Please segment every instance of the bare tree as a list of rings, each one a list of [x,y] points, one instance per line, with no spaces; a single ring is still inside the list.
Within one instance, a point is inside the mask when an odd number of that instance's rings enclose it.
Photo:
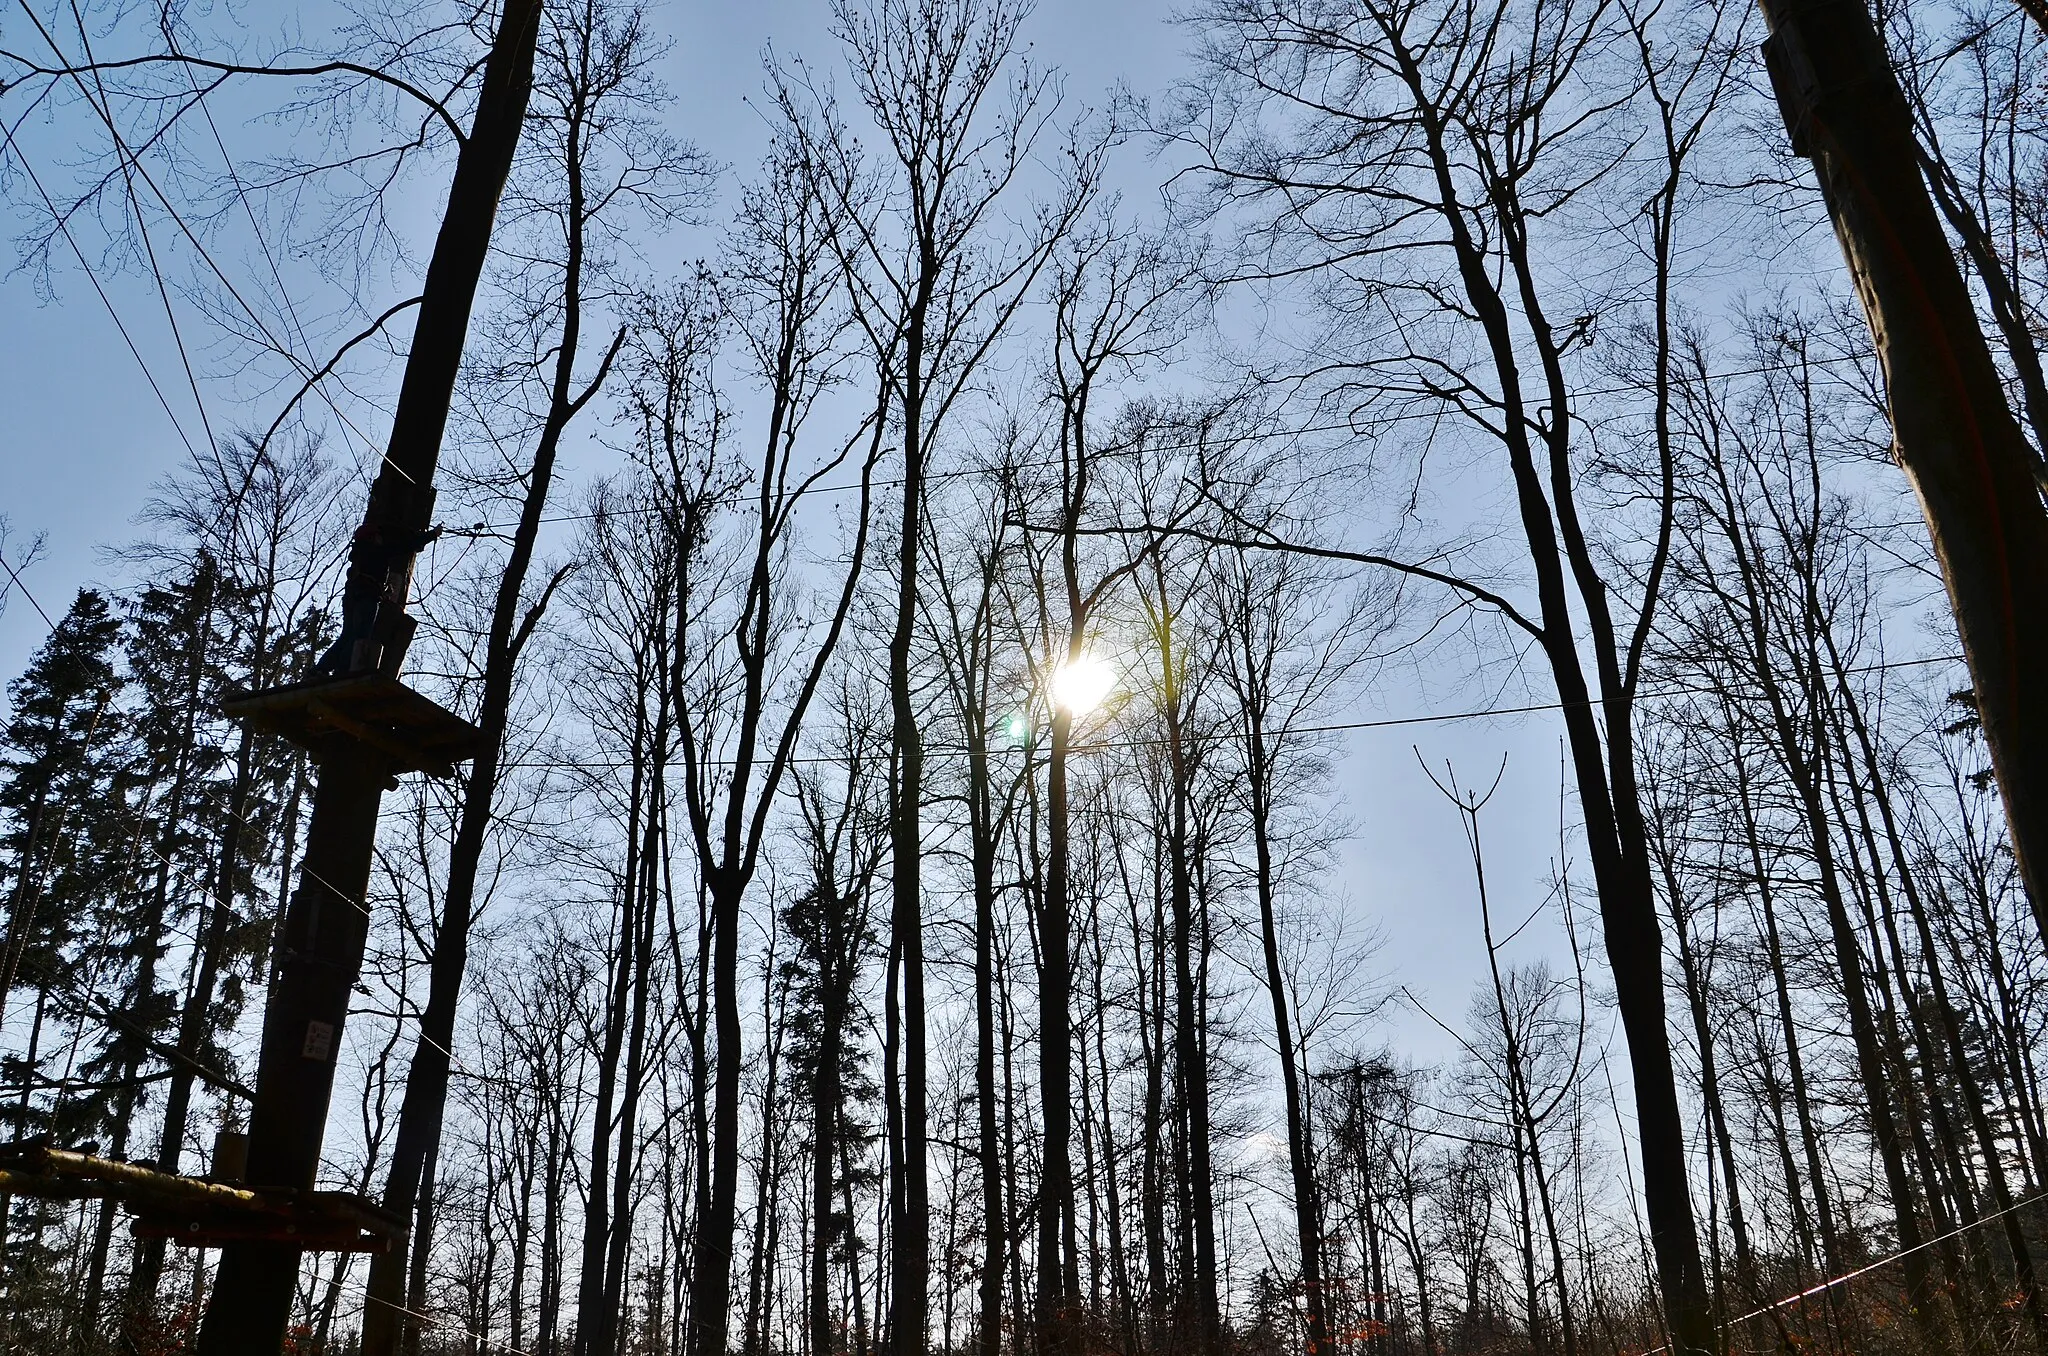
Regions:
[[[671,677],[688,830],[711,911],[711,1023],[715,1036],[707,1194],[697,1202],[689,1317],[691,1350],[701,1356],[721,1356],[726,1348],[739,1167],[739,1098],[742,1057],[738,989],[740,906],[758,865],[805,720],[848,622],[868,558],[872,474],[884,450],[883,400],[898,356],[891,344],[856,369],[875,383],[875,402],[845,435],[813,451],[808,422],[819,401],[844,378],[847,280],[833,246],[838,213],[857,207],[832,195],[832,176],[798,126],[784,126],[761,180],[750,189],[733,237],[731,278],[722,299],[748,367],[769,402],[758,454],[743,470],[722,438],[718,396],[706,379],[709,354],[658,362],[638,400],[650,467],[678,493],[692,484],[718,484],[716,494],[674,499],[664,522],[677,540],[675,606],[678,661]],[[795,574],[797,544],[818,490],[835,471],[858,467],[858,500],[845,525],[849,541],[813,586]],[[741,524],[720,552],[708,552],[714,517],[730,504]],[[817,607],[804,600],[811,587],[823,598]]]
[[[1333,1335],[1323,1259],[1324,1210],[1315,1164],[1311,1113],[1297,1046],[1305,1036],[1291,1008],[1280,934],[1280,897],[1289,872],[1288,812],[1297,810],[1321,764],[1312,736],[1303,734],[1352,674],[1369,634],[1387,629],[1386,618],[1368,618],[1362,605],[1328,611],[1329,590],[1337,586],[1328,564],[1304,557],[1245,554],[1229,560],[1214,582],[1214,605],[1228,642],[1218,663],[1237,715],[1241,739],[1242,810],[1251,838],[1259,940],[1279,1062],[1309,1351],[1331,1352]]]
[[[515,384],[528,377],[545,383],[530,462],[518,475],[519,511],[503,573],[498,577],[483,658],[478,721],[484,743],[466,778],[433,953],[433,978],[411,1064],[383,1197],[384,1208],[401,1217],[411,1215],[423,1168],[439,1139],[469,933],[477,906],[477,879],[491,827],[519,660],[567,570],[556,570],[532,598],[526,586],[565,430],[600,390],[626,337],[623,326],[582,375],[587,294],[604,290],[608,239],[622,228],[616,217],[635,207],[672,212],[694,166],[694,154],[654,131],[647,121],[651,90],[646,66],[654,56],[640,8],[590,1],[542,16],[535,82],[538,107],[528,113],[527,154],[539,184],[529,188],[514,174],[513,225],[546,224],[535,234],[541,258],[560,250],[560,265],[520,279],[523,352],[510,364]],[[372,1261],[363,1335],[365,1353],[386,1356],[397,1350],[402,1324],[398,1293],[409,1255],[403,1240]],[[523,428],[503,433],[508,441],[523,441]]]
[[[1563,286],[1546,267],[1538,243],[1566,214],[1622,181],[1627,163],[1604,132],[1621,128],[1645,77],[1613,56],[1628,27],[1607,6],[1575,4],[1332,7],[1312,2],[1275,6],[1222,4],[1200,12],[1208,82],[1192,91],[1176,134],[1200,156],[1222,206],[1253,212],[1244,242],[1247,273],[1276,280],[1308,273],[1336,288],[1322,349],[1340,355],[1306,374],[1324,409],[1359,427],[1412,417],[1456,418],[1502,457],[1535,601],[1525,608],[1479,576],[1392,553],[1324,552],[1448,588],[1463,605],[1486,609],[1543,658],[1561,703],[1620,1011],[1628,1037],[1652,1238],[1674,1341],[1684,1351],[1714,1347],[1663,999],[1661,939],[1635,769],[1635,704],[1668,550],[1674,486],[1670,446],[1655,447],[1632,617],[1618,612],[1613,546],[1588,527],[1600,484],[1583,476],[1589,432],[1580,427],[1578,365],[1609,295]],[[1653,197],[1650,320],[1664,333],[1672,227],[1684,163],[1719,82],[1708,72],[1686,115],[1671,116],[1680,91],[1649,81],[1666,130],[1664,189]],[[1270,525],[1238,524],[1215,540],[1291,548]],[[1661,425],[1668,393],[1661,345],[1648,397]],[[1370,280],[1348,288],[1349,270],[1370,260]],[[1368,325],[1394,340],[1359,345]]]
[[[895,530],[896,592],[889,656],[892,729],[891,948],[902,1004],[884,1017],[900,1026],[901,1078],[889,1074],[892,1245],[890,1329],[897,1356],[917,1356],[926,1346],[930,1272],[928,1057],[921,885],[923,756],[912,667],[919,606],[925,477],[942,435],[981,367],[1028,296],[1052,246],[1077,214],[1094,163],[1081,156],[1076,181],[1014,241],[1000,240],[997,213],[1022,194],[1019,179],[1058,102],[1057,91],[1026,59],[1020,30],[1028,7],[1005,0],[888,0],[872,12],[835,0],[834,19],[860,105],[880,134],[879,164],[869,162],[824,88],[787,78],[778,93],[796,125],[810,128],[834,198],[833,241],[853,283],[855,320],[887,374],[888,416],[900,435],[904,470]]]
[[[1056,250],[1052,271],[1053,353],[1049,374],[1058,466],[1058,522],[1038,526],[1059,554],[1055,589],[1062,605],[1044,611],[1046,652],[1041,673],[1050,723],[1046,765],[1046,884],[1039,905],[1039,1091],[1042,1134],[1036,1308],[1040,1344],[1048,1351],[1064,1351],[1081,1302],[1074,1242],[1076,1209],[1070,1145],[1073,1087],[1071,827],[1068,780],[1075,721],[1091,714],[1068,688],[1089,682],[1083,666],[1099,669],[1108,661],[1087,652],[1097,613],[1122,584],[1149,563],[1150,548],[1101,563],[1083,580],[1082,526],[1096,515],[1093,497],[1114,490],[1100,483],[1106,464],[1151,429],[1145,415],[1105,422],[1096,407],[1112,395],[1116,378],[1171,351],[1202,299],[1198,255],[1160,237],[1134,236],[1116,218],[1113,203]]]

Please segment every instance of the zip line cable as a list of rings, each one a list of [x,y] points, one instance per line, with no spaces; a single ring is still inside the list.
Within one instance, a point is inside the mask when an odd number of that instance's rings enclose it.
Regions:
[[[56,628],[56,624],[20,577],[16,569],[5,561],[4,557],[0,557],[0,568],[5,570],[13,587],[18,589],[53,633]],[[0,590],[0,600],[4,600],[5,590]]]
[[[418,1320],[423,1329],[435,1329],[472,1340],[485,1350],[506,1353],[510,1356],[532,1356],[532,1354],[506,1343],[494,1341],[484,1334],[468,1329],[460,1321],[440,1318],[411,1309],[400,1303],[374,1296],[369,1292],[367,1281],[357,1281],[351,1275],[339,1282],[337,1287],[359,1294],[364,1302],[355,1306],[346,1314],[336,1314],[336,1319],[358,1318],[366,1312],[370,1304],[376,1304]],[[321,1284],[331,1284],[323,1278]]]
[[[250,1099],[254,1094],[223,1072],[162,1041],[96,994],[96,980],[90,989],[79,989],[77,982],[56,973],[25,950],[14,961],[41,977],[47,991],[69,999],[75,1006],[67,1014],[75,1022],[64,1079],[55,1082],[56,1097],[51,1110],[53,1118],[60,1112],[69,1093],[71,1074],[88,1017],[105,1028],[126,1032],[162,1058],[191,1070],[211,1087]],[[167,874],[165,893],[193,885],[197,863],[181,868],[165,857],[155,843],[143,841],[140,827],[151,821],[149,798],[133,814],[138,826],[134,841],[159,861]],[[96,977],[107,958],[107,946],[114,921],[112,914],[106,915],[92,949]],[[206,944],[202,935],[166,925],[160,934],[201,948]],[[244,817],[229,815],[246,828],[257,831]]]
[[[187,1067],[211,1087],[249,1100],[254,1093],[221,1071],[164,1044],[97,995],[79,988],[75,982],[53,972],[36,957],[24,954],[16,958],[19,964],[35,973],[51,991],[75,1004],[67,1015],[75,1019],[90,1018],[104,1026],[125,1031],[171,1062]],[[344,891],[302,863],[299,870],[327,889],[339,901],[351,906],[368,919],[374,915],[366,902]],[[449,1059],[452,1070],[469,1079],[483,1082],[483,1076],[468,1068],[452,1050],[420,1029],[416,1035]],[[200,947],[205,940],[197,934],[167,927],[166,934]],[[102,927],[99,950],[103,953],[111,920]],[[191,884],[193,867],[184,867],[182,884]],[[56,1085],[61,1096],[69,1081],[68,1076]],[[255,831],[245,818],[234,816],[245,827]],[[145,844],[154,855],[163,860],[152,844]]]
[[[36,189],[57,228],[69,245],[81,268],[115,324],[131,354],[135,359],[152,391],[196,465],[202,463],[197,450],[131,335],[71,231],[67,213],[60,210],[29,162],[14,134],[14,128],[10,126],[3,129],[6,143]],[[209,448],[218,448],[189,358],[179,324],[169,296],[167,285],[148,235],[147,223],[142,220],[139,202],[135,202],[138,228],[142,233],[151,269],[195,403],[195,407],[207,436]],[[267,243],[256,226],[253,211],[247,204],[247,192],[230,166],[230,173],[236,183],[237,193],[249,215],[253,231],[267,259],[271,259],[272,275],[277,276],[276,266]],[[230,503],[223,506],[220,514],[205,534],[211,536],[234,509],[253,481],[256,467],[252,464],[249,475]],[[322,397],[344,427],[344,434],[352,432],[363,441],[365,448],[370,446],[368,439],[323,391]],[[123,179],[128,183],[131,202],[135,199],[132,179],[129,174],[127,157],[123,156]],[[30,600],[49,626],[54,629],[55,624],[31,595]],[[294,324],[298,324],[295,310],[291,306],[287,292],[286,303],[292,315]],[[201,106],[207,117],[209,126],[213,126],[210,111],[205,109],[202,101]],[[304,366],[288,351],[285,355],[296,365]],[[128,151],[116,132],[116,142],[123,152]],[[301,340],[306,341],[302,324],[298,329]],[[216,127],[214,136],[218,145],[220,138]],[[28,594],[27,586],[21,585],[24,595]],[[281,276],[278,285],[283,286]],[[224,144],[221,149],[226,154]]]
[[[1217,437],[1148,445],[1145,450],[1153,452],[1192,451],[1208,445],[1282,440],[1332,432],[1365,433],[1357,420],[1340,420],[1323,423],[1233,433]],[[925,482],[994,475],[1025,469],[1044,469],[1061,465],[1062,459],[1047,457],[1006,465],[970,467],[924,473]],[[626,505],[593,512],[544,514],[539,520],[543,524],[587,523],[604,516],[620,517],[657,515],[666,510],[660,505]],[[1451,417],[1447,410],[1397,412],[1367,421],[1368,428],[1386,424]],[[1720,380],[1801,370],[1798,364],[1778,363],[1710,374]],[[759,489],[731,491],[705,497],[703,507],[720,507],[751,502],[759,497]],[[498,534],[511,530],[517,524],[483,522],[464,529],[447,528],[445,536],[471,536]],[[847,494],[861,490],[863,482],[854,481],[812,486],[805,495]],[[1635,392],[1639,385],[1582,389],[1574,398],[1590,398]],[[899,477],[866,481],[868,489],[899,487],[903,482]],[[1810,360],[1815,363],[1857,362],[1855,355]],[[1914,526],[1917,519],[1893,526]]]
[[[189,66],[183,68],[196,105],[204,118],[221,160],[276,288],[286,321],[295,339],[310,352],[316,348],[293,302],[291,289],[285,283],[275,255],[257,219],[247,186],[242,180],[206,100],[209,89],[203,91]],[[355,457],[359,473],[363,456],[374,447],[364,432],[342,413],[335,402],[322,390],[320,398],[336,416],[345,442],[359,441],[362,449]],[[236,511],[255,479],[260,458],[253,458],[242,483],[209,528],[209,536],[220,529],[232,512]]]
[[[114,141],[121,158],[123,183],[134,212],[134,218],[182,367],[209,447],[216,447],[218,441],[207,415],[185,341],[172,304],[169,290],[139,198],[135,192],[133,174],[140,171],[139,160],[117,135]],[[71,8],[89,63],[94,60],[76,0],[72,0]],[[98,95],[96,109],[108,105],[109,101],[103,80],[95,65],[93,83]]]
[[[1789,1305],[1828,1291],[1917,1253],[1938,1245],[2025,1208],[2048,1200],[2048,1191],[2043,1191],[1922,1242],[1757,1308],[1717,1325],[1717,1331],[1725,1331]],[[1668,1343],[1642,1352],[1638,1356],[1657,1356],[1670,1350]]]
[[[134,183],[134,173],[140,170],[139,162],[117,133],[115,139],[123,182],[147,259],[195,405],[195,409],[210,447],[216,442],[171,299]],[[98,92],[98,100],[74,72],[73,78],[88,102],[112,128],[112,123],[101,107],[108,97],[96,65],[93,69],[93,83]],[[25,0],[20,0],[23,9],[61,63],[65,60],[55,41]],[[86,37],[82,19],[73,0],[72,13],[87,51],[88,62],[92,63],[89,41]]]
[[[313,344],[297,311],[290,289],[284,281],[274,253],[265,237],[249,200],[249,193],[226,146],[206,99],[207,91],[200,90],[196,77],[189,66],[184,68],[194,100],[206,122],[213,141],[221,156],[224,169],[235,189],[236,197],[250,225],[252,235],[263,255],[288,321],[299,343],[312,350]]]

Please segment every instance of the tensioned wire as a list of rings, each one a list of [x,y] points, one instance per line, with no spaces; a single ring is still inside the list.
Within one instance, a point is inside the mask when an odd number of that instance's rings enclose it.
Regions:
[[[1786,1306],[1825,1292],[1891,1264],[1913,1254],[1933,1247],[2027,1207],[2048,1200],[2048,1191],[2042,1191],[1961,1226],[1767,1304],[1717,1325],[1716,1331],[1725,1331]],[[1656,1356],[1671,1350],[1669,1343],[1641,1352],[1638,1356]]]
[[[1605,706],[1617,699],[1596,696],[1584,702],[1546,702],[1277,728],[1261,732],[1264,739],[1283,740],[1292,737],[1412,726]],[[500,768],[621,770],[632,767],[631,761],[593,760],[566,757],[507,760]],[[1163,746],[1170,742],[1166,736],[1134,736],[1120,739],[1080,742],[1069,745],[1070,754]],[[1634,694],[1630,701],[1647,701],[1726,692],[1731,684],[1689,684],[1660,687]],[[1846,670],[1847,674],[1864,674],[1963,661],[1962,654],[1948,654],[1854,666]],[[922,749],[926,756],[964,756],[972,751],[964,744],[925,744]],[[799,755],[785,761],[795,764],[843,765],[848,759],[837,755]],[[1033,744],[989,741],[988,756],[1034,748]],[[1248,737],[1243,730],[1232,727],[1211,732],[1206,738]],[[736,759],[706,759],[702,766],[731,766]],[[771,763],[773,753],[764,753],[751,760],[755,764]]]

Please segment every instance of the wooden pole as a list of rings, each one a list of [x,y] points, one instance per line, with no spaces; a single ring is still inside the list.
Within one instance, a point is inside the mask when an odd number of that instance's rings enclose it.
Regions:
[[[416,553],[429,537],[435,471],[480,275],[527,107],[543,0],[505,0],[485,68],[471,131],[461,144],[444,219],[431,258],[387,451],[351,549],[340,640],[320,665],[329,674],[398,670],[412,626],[403,612]],[[322,761],[299,882],[275,949],[249,1134],[249,1183],[310,1189],[316,1173],[351,989],[360,972],[370,917],[365,902],[381,796],[394,770],[388,754],[373,744],[354,741]],[[201,1356],[257,1356],[280,1351],[293,1304],[301,1249],[287,1245],[251,1242],[226,1246],[197,1342]]]

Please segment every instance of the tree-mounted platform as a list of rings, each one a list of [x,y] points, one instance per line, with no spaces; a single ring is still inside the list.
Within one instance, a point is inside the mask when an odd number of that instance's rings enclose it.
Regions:
[[[407,1224],[366,1198],[350,1193],[255,1186],[216,1177],[195,1178],[164,1172],[148,1164],[124,1162],[55,1147],[37,1140],[0,1146],[0,1193],[58,1200],[106,1199],[118,1202],[135,1216],[130,1230],[136,1237],[168,1239],[186,1247],[217,1247],[231,1242],[273,1242],[315,1251],[384,1252],[407,1233]]]
[[[387,760],[393,772],[423,771],[438,777],[452,777],[455,764],[475,757],[484,739],[479,728],[391,677],[375,672],[364,672],[235,694],[221,702],[222,713],[306,749],[318,760],[351,748],[369,748]]]

